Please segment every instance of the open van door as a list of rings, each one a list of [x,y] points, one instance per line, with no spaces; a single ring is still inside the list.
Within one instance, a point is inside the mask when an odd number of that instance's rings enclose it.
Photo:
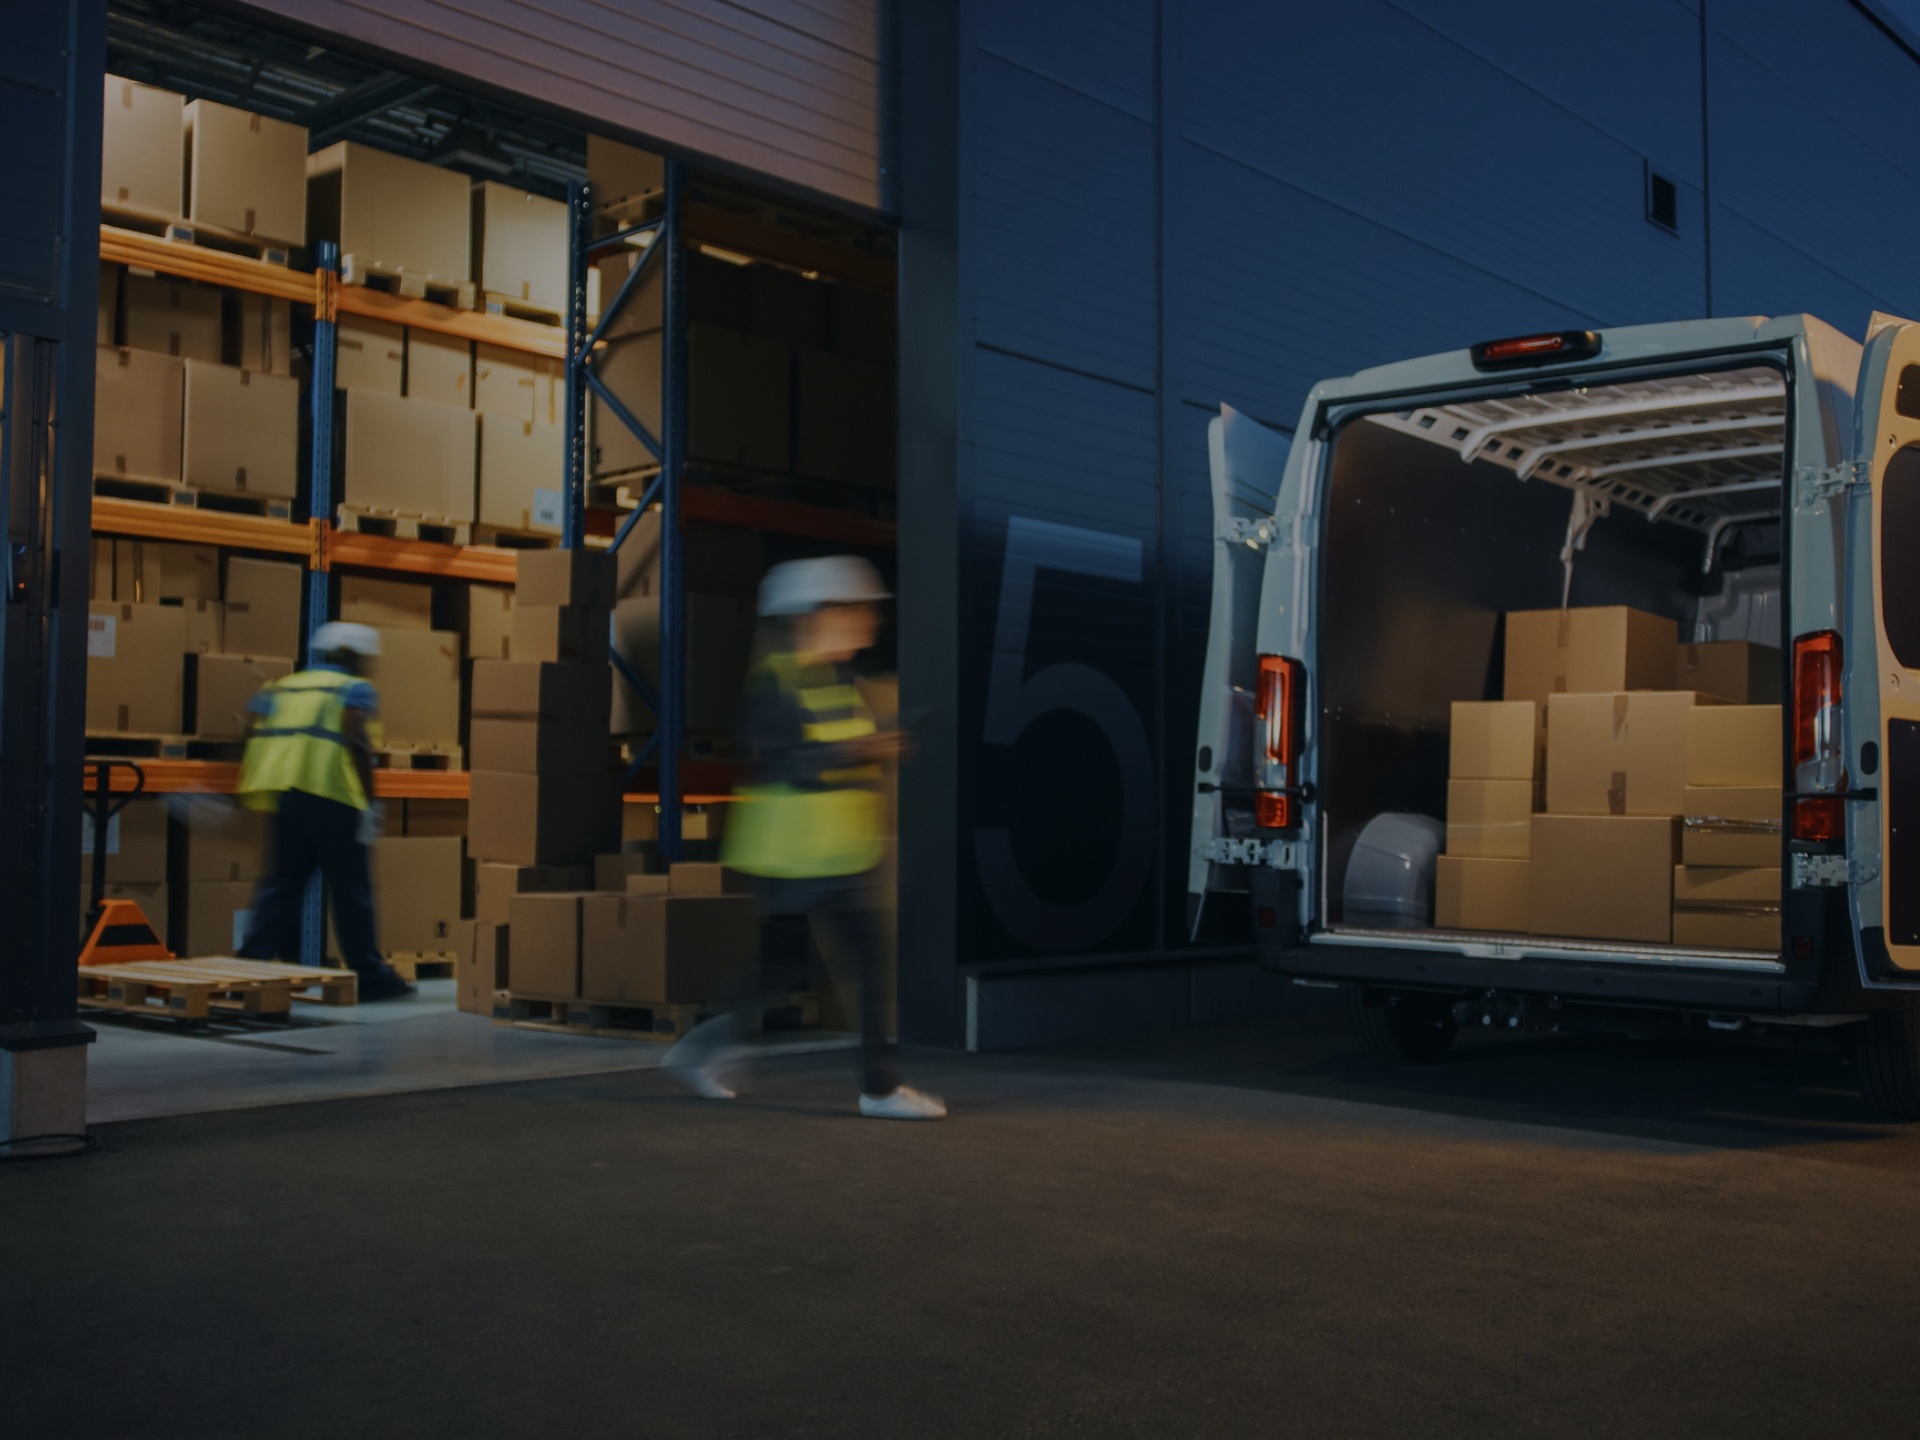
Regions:
[[[1845,804],[1847,855],[1841,870],[1838,857],[1801,857],[1795,868],[1813,870],[1803,862],[1828,860],[1830,875],[1810,878],[1848,883],[1864,982],[1870,986],[1920,984],[1920,324],[1876,313],[1870,327],[1856,399],[1855,462],[1847,484],[1847,627],[1843,702],[1846,715],[1845,769],[1837,783],[1851,787]],[[1800,672],[1806,636],[1795,641],[1795,729],[1805,731]],[[1799,815],[1810,802],[1796,798],[1796,835],[1803,835]],[[1817,740],[1799,735],[1795,760]],[[1795,775],[1796,796],[1810,790],[1804,774]]]
[[[1266,560],[1276,532],[1274,516],[1289,456],[1288,440],[1225,405],[1208,430],[1214,536],[1211,608],[1196,750],[1189,879],[1189,921],[1197,928],[1201,904],[1212,888],[1246,890],[1224,874],[1228,849],[1217,842],[1253,838],[1254,741],[1259,613]]]

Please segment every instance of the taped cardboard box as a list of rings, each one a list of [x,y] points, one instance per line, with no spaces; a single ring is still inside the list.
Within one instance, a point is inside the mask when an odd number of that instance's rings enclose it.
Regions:
[[[510,901],[509,988],[514,994],[559,999],[580,997],[581,910],[585,892],[544,893],[536,892],[515,894]]]
[[[499,414],[482,415],[479,455],[478,517],[481,523],[505,528],[558,534],[563,513],[565,445],[563,427],[543,422],[521,421]]]
[[[1685,743],[1687,784],[1698,786],[1781,786],[1783,769],[1782,711],[1780,705],[1735,705],[1701,707],[1689,716]]]
[[[1733,706],[1779,704],[1783,684],[1782,652],[1775,647],[1742,641],[1687,642],[1677,646],[1674,689],[1697,691]]]
[[[480,660],[473,664],[469,742],[472,769],[517,773],[556,773],[570,771],[604,774],[608,767],[608,737],[605,722],[612,683],[609,666]]]
[[[236,955],[243,945],[249,929],[255,885],[253,881],[210,881],[189,883],[176,888],[179,913],[175,918],[178,954],[185,958]]]
[[[279,658],[207,653],[188,656],[187,698],[189,707],[186,718],[187,732],[203,739],[244,739],[251,717],[249,706],[266,682],[291,673],[292,661]]]
[[[406,393],[408,398],[469,410],[472,406],[472,346],[468,340],[410,327],[407,331],[407,356]]]
[[[339,389],[382,395],[396,400],[403,397],[405,388],[406,330],[399,324],[360,316],[342,315],[337,320],[335,386]]]
[[[181,476],[185,373],[182,359],[129,348],[99,347],[96,351],[96,388],[93,430],[93,467],[97,476],[177,482]]]
[[[206,600],[163,601],[162,603],[176,605],[182,610],[185,626],[185,650],[188,655],[219,653],[224,650],[224,606],[220,601]]]
[[[124,279],[123,322],[124,343],[131,348],[218,364],[223,354],[222,294],[218,289],[165,278],[129,273]]]
[[[129,799],[118,813],[109,818],[106,828],[106,881],[115,885],[153,885],[168,879],[168,818],[164,798]],[[94,836],[93,814],[83,809],[81,833],[81,881],[83,893],[91,883]]]
[[[1625,606],[1507,612],[1503,697],[1508,700],[1531,700],[1545,704],[1555,694],[1669,689],[1672,684],[1678,625],[1669,619]]]
[[[476,859],[522,866],[590,865],[594,856],[619,848],[620,802],[617,773],[563,773],[542,775],[473,771],[470,778],[469,851]]]
[[[596,208],[626,207],[664,191],[665,162],[663,156],[589,132],[587,139],[587,167],[589,183]]]
[[[559,547],[517,551],[515,605],[571,607],[611,610],[617,598],[618,567],[613,553],[598,549],[569,549]]]
[[[483,862],[475,866],[475,915],[478,920],[504,925],[508,923],[511,899],[516,894],[585,891],[593,882],[593,871],[586,865],[528,866]]]
[[[379,629],[382,651],[372,678],[379,696],[379,715],[385,744],[395,748],[450,751],[459,747],[460,645],[457,633],[405,628]]]
[[[732,972],[757,963],[759,956],[759,921],[753,900],[734,896],[660,896],[594,893],[581,901],[581,994],[590,999],[645,1004],[697,1003],[714,998],[722,981]]]
[[[383,629],[432,630],[433,591],[431,584],[348,574],[339,576],[340,619]]]
[[[188,217],[197,222],[293,247],[304,244],[307,233],[307,130],[302,126],[200,99],[185,104],[182,121],[187,153]]]
[[[297,488],[300,385],[295,379],[190,359],[185,362],[182,479],[196,488],[292,499]]]
[[[566,308],[569,244],[565,204],[492,181],[477,181],[471,193],[475,279],[487,294],[515,300],[559,316]]]
[[[1449,780],[1446,825],[1446,853],[1457,857],[1524,858],[1529,850],[1532,816],[1538,808],[1539,789],[1531,779],[1475,780]]]
[[[459,944],[456,974],[456,1007],[464,1013],[492,1017],[496,992],[506,990],[509,984],[510,930],[506,924],[466,921],[459,926]]]
[[[291,344],[291,303],[287,299],[242,292],[234,296],[234,321],[231,351],[241,368],[275,376],[293,375]]]
[[[221,809],[209,804],[188,808],[179,827],[179,869],[175,878],[187,883],[254,881],[270,873],[272,816],[234,803]]]
[[[87,732],[173,736],[181,734],[186,624],[180,607],[92,602],[89,612],[86,723]]]
[[[140,604],[152,604],[168,600],[187,599],[219,601],[221,594],[219,548],[148,540],[121,539],[112,543],[114,574],[111,597]]]
[[[1782,788],[1778,786],[1736,787],[1688,786],[1685,792],[1681,858],[1685,865],[1712,867],[1763,867],[1780,863],[1784,807]]]
[[[350,258],[360,266],[401,272],[456,284],[471,279],[470,256],[469,178],[463,174],[354,142],[340,142],[307,156],[310,244],[324,238],[336,241],[343,261]]]
[[[363,391],[351,391],[345,404],[344,502],[355,507],[381,509],[433,519],[470,522],[474,516],[478,417],[469,409]]]
[[[104,94],[101,200],[104,206],[130,208],[162,217],[175,217],[184,214],[183,96],[109,74],[105,79]]]
[[[607,610],[574,606],[531,605],[522,596],[514,605],[511,647],[515,661],[546,662],[601,668],[608,665],[610,616]]]
[[[511,642],[513,591],[503,587],[474,584],[464,588],[466,604],[466,647],[469,658],[511,659]]]
[[[1688,728],[1697,698],[1690,692],[1620,692],[1611,694],[1555,694],[1548,703],[1546,809],[1555,815],[1681,815],[1687,778]]]
[[[1672,869],[1677,857],[1677,819],[1672,816],[1542,814],[1533,816],[1528,890],[1528,930],[1535,935],[1667,944],[1671,937]]]
[[[1545,720],[1544,706],[1532,701],[1498,701],[1490,702],[1454,702],[1451,707],[1449,743],[1449,775],[1454,779],[1514,780],[1537,781],[1544,778]]]
[[[1715,948],[1757,949],[1777,953],[1781,947],[1781,870],[1775,867],[1725,868],[1682,864],[1673,871],[1673,938],[1675,944]]]
[[[1436,927],[1476,931],[1525,932],[1529,922],[1529,861],[1525,859],[1446,855],[1436,859]]]
[[[454,954],[461,911],[462,873],[462,841],[457,837],[388,836],[383,836],[374,846],[371,861],[379,939],[383,954]]]
[[[528,423],[560,424],[563,420],[565,389],[564,363],[561,359],[479,342],[475,346],[473,402],[475,409]]]
[[[226,562],[223,644],[230,653],[291,659],[299,653],[302,582],[305,574],[300,565],[228,555]]]

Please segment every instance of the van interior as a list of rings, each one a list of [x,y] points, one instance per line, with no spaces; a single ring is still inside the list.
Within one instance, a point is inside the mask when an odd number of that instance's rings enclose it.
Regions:
[[[1320,584],[1320,799],[1326,849],[1322,916],[1338,926],[1347,861],[1366,822],[1388,810],[1445,818],[1451,703],[1501,699],[1505,611],[1624,604],[1673,618],[1683,641],[1736,640],[1782,645],[1782,482],[1786,469],[1787,391],[1780,369],[1750,363],[1731,368],[1371,414],[1344,423],[1333,442]]]

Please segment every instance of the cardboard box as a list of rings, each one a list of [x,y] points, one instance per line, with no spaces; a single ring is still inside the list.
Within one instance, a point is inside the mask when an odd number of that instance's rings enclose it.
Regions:
[[[297,488],[300,386],[295,379],[190,359],[185,362],[182,479],[196,488],[292,499]]]
[[[664,157],[590,132],[587,147],[587,172],[593,200],[597,208],[621,206],[658,194],[664,189]]]
[[[116,543],[112,540],[94,536],[90,543],[90,564],[89,599],[106,601],[115,598]]]
[[[568,549],[556,548],[528,549],[517,552],[516,606],[582,607],[607,611],[615,604],[618,570],[614,555],[602,549]]]
[[[727,895],[748,896],[753,893],[751,878],[713,862],[678,862],[669,869],[670,893],[677,897]]]
[[[92,602],[89,612],[86,728],[89,733],[121,733],[171,736],[181,734],[185,643],[185,622],[180,607]]]
[[[181,476],[185,373],[183,360],[147,351],[99,346],[96,351],[96,388],[93,428],[93,467],[98,476],[177,482]]]
[[[475,866],[475,915],[480,921],[507,925],[512,897],[518,894],[586,890],[592,882],[592,870],[586,865],[528,866],[482,862]]]
[[[752,900],[730,896],[654,896],[619,894],[589,894],[581,902],[581,995],[591,999],[643,1004],[696,1003],[714,998],[720,982],[732,971],[756,963],[759,956],[759,920]]]
[[[1436,859],[1436,927],[1476,931],[1525,932],[1529,921],[1528,890],[1530,863],[1527,859],[1448,855]]]
[[[193,221],[293,247],[303,244],[307,233],[307,199],[306,192],[307,130],[303,126],[255,114],[199,98],[184,105],[183,131],[187,154],[188,215]]]
[[[892,367],[884,364],[811,349],[796,350],[795,463],[799,473],[874,488],[888,487],[893,476],[895,447]]]
[[[609,339],[639,334],[659,334],[664,324],[664,272],[657,259],[647,270],[608,325],[604,336]],[[597,283],[601,299],[608,303],[619,294],[631,272],[643,262],[650,246],[626,244],[613,251],[597,256],[589,278]],[[699,319],[716,318],[696,311],[690,318]],[[698,295],[697,281],[690,281],[689,289]],[[743,315],[726,317],[745,324]]]
[[[126,900],[137,903],[157,938],[168,944],[170,922],[170,887],[163,882],[145,882],[136,884],[108,884],[103,890],[102,899]],[[91,873],[83,869],[81,888],[80,914],[83,934],[91,902]]]
[[[563,316],[567,305],[569,239],[566,206],[561,202],[521,191],[494,181],[475,181],[471,192],[474,276],[483,291]]]
[[[251,717],[249,706],[266,681],[290,674],[292,661],[280,658],[208,653],[188,656],[187,700],[190,707],[186,716],[187,732],[203,739],[244,739]]]
[[[120,308],[120,289],[125,267],[109,262],[102,262],[98,270],[96,346],[114,346],[120,342],[119,312]]]
[[[382,652],[373,677],[379,697],[379,713],[385,744],[397,748],[452,750],[459,746],[460,644],[456,633],[405,628],[380,629]]]
[[[361,266],[404,272],[443,282],[463,283],[471,279],[470,252],[469,180],[466,175],[353,142],[340,142],[307,156],[310,244],[323,238],[336,241],[343,261],[350,258]]]
[[[339,578],[340,619],[384,629],[432,630],[432,588],[430,583],[395,580],[342,573]]]
[[[608,665],[610,617],[607,610],[572,606],[530,605],[521,596],[514,606],[511,646],[515,661],[535,661],[601,668]],[[523,555],[555,552],[523,551]]]
[[[220,601],[202,600],[163,601],[168,605],[177,605],[182,611],[185,628],[185,652],[189,655],[219,653],[224,652],[224,606]]]
[[[1687,774],[1688,728],[1697,698],[1690,692],[1619,692],[1611,694],[1557,694],[1548,701],[1546,810],[1558,815],[1681,815]]]
[[[1690,786],[1781,786],[1784,762],[1781,707],[1777,705],[1723,705],[1701,707],[1689,715],[1686,736],[1686,779]]]
[[[624,892],[631,895],[666,896],[672,893],[671,880],[668,874],[634,871],[625,875]],[[652,864],[657,857],[650,852],[636,852],[633,858],[643,859]]]
[[[1528,891],[1528,930],[1535,935],[1667,944],[1671,937],[1671,872],[1676,858],[1678,821],[1672,816],[1543,814],[1533,816]]]
[[[1536,781],[1544,778],[1545,719],[1543,706],[1531,701],[1500,701],[1496,702],[1454,702],[1451,707],[1449,774],[1454,779],[1517,780]]]
[[[180,914],[175,918],[179,954],[184,958],[236,955],[248,934],[255,885],[252,880],[193,882],[175,888]]]
[[[478,517],[481,523],[513,529],[559,534],[564,512],[565,433],[561,425],[520,421],[498,414],[482,415],[479,454]]]
[[[1446,825],[1446,853],[1457,857],[1524,858],[1528,853],[1532,816],[1537,808],[1538,787],[1529,779],[1469,780],[1449,780]]]
[[[408,398],[459,408],[472,409],[472,346],[468,340],[410,327],[407,331],[407,357],[406,394]]]
[[[104,206],[131,208],[165,218],[183,214],[184,156],[182,142],[184,97],[175,93],[108,74],[105,80],[101,199]]]
[[[755,601],[768,564],[763,533],[734,526],[683,522],[681,551],[683,586],[690,593],[705,593]],[[636,599],[657,599],[660,587],[660,567],[658,511],[650,510],[640,516],[617,554],[617,609]]]
[[[473,402],[476,409],[527,423],[563,424],[564,418],[565,382],[564,363],[558,357],[544,356],[480,342],[475,345]]]
[[[611,688],[611,669],[605,665],[570,665],[516,661],[477,660],[473,666],[469,741],[472,769],[515,773],[606,772],[608,765],[608,734],[605,723]]]
[[[669,877],[663,874],[651,874],[648,869],[653,862],[651,855],[639,852],[616,852],[596,856],[594,862],[594,890],[633,893],[628,882],[634,878],[659,880],[663,894]]]
[[[1680,643],[1676,650],[1674,689],[1696,691],[1735,706],[1780,704],[1783,680],[1782,653],[1779,648],[1742,641]]]
[[[582,892],[515,894],[510,900],[509,989],[517,995],[562,999],[580,997],[580,963]]]
[[[495,993],[508,988],[510,930],[507,925],[466,920],[460,924],[457,968],[456,1007],[463,1012],[492,1017]]]
[[[164,882],[168,876],[168,817],[164,798],[129,799],[118,813],[109,818],[106,828],[106,880],[111,885],[150,885]],[[94,830],[92,810],[82,810],[80,882],[84,896],[91,883]]]
[[[613,339],[598,354],[594,368],[607,387],[657,440],[661,433],[661,404],[663,377],[662,331]],[[589,395],[590,450],[593,474],[607,475],[623,473],[656,464],[652,456],[626,426],[596,398]]]
[[[1733,787],[1689,787],[1685,791],[1682,837],[1682,860],[1685,865],[1712,867],[1763,867],[1780,863],[1784,806],[1781,786]]]
[[[292,659],[299,653],[303,568],[296,564],[229,555],[226,562],[224,644],[230,653]]]
[[[689,326],[688,381],[690,394],[688,434],[689,459],[783,473],[789,470],[792,346],[782,341],[698,323]],[[1667,649],[1669,675],[1673,637],[1670,626]],[[1536,698],[1510,694],[1505,698]]]
[[[471,409],[354,390],[345,405],[344,501],[356,507],[382,509],[433,519],[470,522],[474,517],[478,417]]]
[[[231,352],[241,368],[274,376],[292,376],[291,329],[291,303],[287,299],[242,292],[236,294],[234,334],[231,343]]]
[[[271,838],[273,816],[235,804],[218,807],[209,803],[189,807],[179,828],[178,867],[175,878],[185,883],[254,881],[268,874],[272,857]]]
[[[466,646],[470,658],[506,659],[511,657],[511,639],[513,591],[504,587],[474,584],[466,587],[467,615]]]
[[[112,543],[114,575],[110,597],[139,604],[151,604],[174,599],[220,600],[220,555],[218,547],[124,538]]]
[[[1678,626],[1670,619],[1622,606],[1510,612],[1506,616],[1504,699],[1545,702],[1554,694],[1667,689],[1672,685]]]
[[[380,948],[385,955],[453,954],[456,950],[462,891],[462,843],[458,837],[423,837],[385,835],[374,845],[371,860]]]
[[[338,318],[336,332],[335,387],[339,389],[382,395],[394,399],[402,398],[405,390],[406,356],[405,328],[399,324],[355,315],[343,315]]]
[[[618,848],[620,816],[619,778],[613,773],[566,773],[539,775],[473,771],[470,779],[469,852],[477,859],[523,866],[590,865],[594,855]]]
[[[683,704],[686,723],[693,730],[730,731],[738,716],[758,621],[750,598],[692,591],[684,595],[686,636]],[[624,600],[615,613],[616,641],[623,654],[647,682],[658,687],[659,599]],[[610,727],[617,734],[651,729],[655,722],[652,712],[627,685],[616,685]]]
[[[1755,949],[1778,953],[1781,947],[1781,870],[1776,867],[1704,867],[1685,864],[1676,866],[1673,873],[1673,939],[1675,944],[1715,948]]]
[[[123,335],[127,347],[218,364],[223,354],[222,298],[219,289],[166,278],[130,273],[124,278]]]
[[[410,837],[450,837],[464,839],[467,827],[468,805],[465,799],[416,799],[407,800],[401,804],[399,818],[400,833]]]

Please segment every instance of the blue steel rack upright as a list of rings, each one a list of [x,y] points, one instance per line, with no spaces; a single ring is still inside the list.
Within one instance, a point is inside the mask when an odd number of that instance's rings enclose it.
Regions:
[[[316,271],[325,276],[317,293],[324,298],[315,308],[313,349],[309,383],[310,445],[310,516],[324,525],[332,521],[334,387],[336,358],[337,245],[331,241],[320,241],[314,256]],[[325,943],[321,876],[317,873],[310,879],[303,904],[299,946],[300,962],[314,967],[323,963]],[[330,575],[327,570],[316,565],[307,570],[306,632],[303,638],[304,663],[312,665],[311,643],[316,632],[330,618]]]

